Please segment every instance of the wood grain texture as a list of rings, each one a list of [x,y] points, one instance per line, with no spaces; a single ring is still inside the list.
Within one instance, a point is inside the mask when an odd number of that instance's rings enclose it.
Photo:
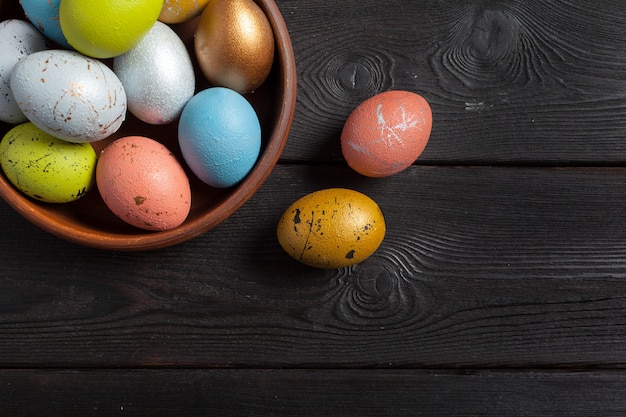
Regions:
[[[351,0],[324,4],[287,1],[280,3],[296,51],[300,90],[293,132],[283,158],[292,161],[340,161],[342,157],[338,138],[347,116],[364,99],[387,89],[406,89],[423,95],[433,107],[433,130],[429,144],[418,162],[425,164],[581,164],[586,165],[623,164],[626,160],[626,146],[623,139],[626,126],[626,80],[622,74],[626,59],[626,5],[619,1],[561,1],[557,3],[546,1],[523,2],[519,1],[385,1],[365,2]]]
[[[106,415],[152,416],[156,415],[285,416],[448,416],[487,417],[542,416],[617,417],[626,414],[626,400],[622,394],[626,386],[626,375],[622,372],[605,373],[485,372],[445,373],[401,371],[385,372],[360,371],[254,370],[10,370],[0,372],[0,401],[4,415],[27,415],[31,417],[55,415],[88,417]],[[33,401],[29,391],[37,387],[37,402]]]
[[[617,0],[554,1],[476,0],[346,0],[339,2],[277,0],[292,37],[298,68],[298,101],[291,135],[280,162],[260,191],[237,213],[213,230],[180,246],[146,253],[113,253],[76,246],[45,234],[0,202],[0,415],[233,415],[610,416],[626,416],[626,221],[626,141],[626,76],[626,4]],[[388,233],[380,249],[364,263],[344,270],[315,270],[293,260],[279,247],[274,230],[285,208],[305,193],[338,185],[366,193],[380,204],[387,221]],[[433,105],[434,125],[430,142],[415,166],[393,177],[375,180],[357,175],[343,163],[338,136],[349,113],[366,98],[392,88],[419,92]]]
[[[626,365],[625,255],[624,194],[626,180],[622,168],[591,169],[414,167],[392,178],[370,181],[341,166],[279,166],[257,195],[233,217],[209,233],[180,246],[160,251],[136,254],[108,253],[73,246],[36,230],[3,206],[1,219],[5,242],[16,241],[1,251],[0,366],[131,366],[274,367],[427,367],[431,368],[546,367],[574,366],[601,367]],[[345,186],[365,193],[381,204],[389,232],[379,250],[364,263],[348,269],[323,271],[306,267],[287,257],[276,241],[275,228],[282,211],[300,196],[322,186]],[[24,269],[26,254],[33,254],[32,265]]]

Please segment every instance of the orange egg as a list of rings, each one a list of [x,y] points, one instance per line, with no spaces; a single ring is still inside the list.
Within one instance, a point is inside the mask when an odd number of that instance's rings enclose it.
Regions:
[[[432,128],[432,113],[429,104],[421,95],[407,91],[393,90],[378,94],[361,103],[351,114],[346,121],[341,136],[342,153],[350,167],[363,175],[370,177],[386,177],[397,173],[405,169],[415,162],[426,147]]]
[[[159,20],[164,23],[173,24],[186,22],[199,15],[210,0],[165,0],[159,16]]]
[[[188,178],[183,168],[172,153],[163,145],[155,140],[141,136],[128,136],[116,140],[104,148],[99,157],[96,168],[96,185],[107,207],[122,220],[132,225],[145,230],[160,231],[172,229],[182,224],[188,216],[191,206],[191,192]]]
[[[341,188],[330,188],[313,192],[300,198],[285,211],[277,226],[277,235],[279,243],[291,257],[308,266],[325,269],[343,268],[362,262],[374,253],[382,243],[386,232],[385,222],[382,211],[375,201],[364,194],[353,190]]]

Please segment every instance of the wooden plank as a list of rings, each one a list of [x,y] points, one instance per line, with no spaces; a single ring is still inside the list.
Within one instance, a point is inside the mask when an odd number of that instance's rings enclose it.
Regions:
[[[499,367],[624,366],[626,362],[626,223],[622,222],[626,204],[626,170],[614,168],[590,169],[414,167],[394,177],[381,180],[364,179],[343,166],[278,166],[268,181],[247,205],[215,230],[182,245],[154,252],[125,254],[91,250],[60,241],[31,226],[4,205],[0,205],[0,355],[0,366],[69,366],[350,367]],[[326,186],[343,186],[364,192],[381,204],[389,231],[379,251],[362,264],[349,269],[324,271],[305,267],[286,255],[275,240],[276,221],[291,202],[306,193]]]
[[[626,159],[626,143],[623,139],[626,128],[626,78],[622,75],[626,61],[626,4],[621,1],[561,1],[557,3],[547,0],[528,2],[440,1],[373,1],[347,0],[339,3],[326,3],[303,1],[279,1],[296,51],[300,93],[291,138],[282,156],[289,161],[338,161],[342,159],[339,141],[340,132],[349,113],[366,98],[389,89],[405,89],[421,93],[432,105],[434,121],[431,139],[419,162],[425,164],[622,164]]]
[[[623,416],[626,412],[626,375],[622,372],[567,373],[531,372],[472,372],[462,373],[307,370],[2,370],[0,374],[0,403],[3,415],[36,417],[53,415],[74,416],[117,415],[150,416],[158,415],[299,416],[481,416],[543,416],[547,415],[597,417]]]
[[[493,2],[424,0],[409,2],[399,0],[381,1],[346,0],[339,3],[279,0],[278,4],[287,24],[295,50],[298,72],[298,102],[290,139],[283,154],[283,160],[305,162],[342,161],[339,137],[345,119],[360,102],[376,93],[390,89],[406,89],[420,93],[430,102],[434,113],[433,132],[430,141],[418,164],[561,164],[604,165],[623,164],[626,160],[626,143],[623,139],[626,128],[626,79],[623,74],[626,57],[626,4],[619,0],[603,1],[562,1],[557,4],[548,0],[502,4]],[[0,131],[6,131],[8,126],[0,123]]]

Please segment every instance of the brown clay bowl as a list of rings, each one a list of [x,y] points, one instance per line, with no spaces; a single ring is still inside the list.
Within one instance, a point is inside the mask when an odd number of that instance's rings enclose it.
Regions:
[[[159,232],[145,231],[126,224],[115,216],[106,206],[95,187],[78,201],[62,204],[47,204],[30,198],[15,189],[0,170],[0,197],[21,215],[38,227],[60,238],[85,246],[107,250],[126,251],[150,250],[171,246],[191,239],[210,230],[230,216],[249,200],[267,178],[276,164],[287,140],[295,108],[297,80],[294,56],[289,34],[280,11],[273,0],[255,0],[265,13],[271,23],[275,37],[276,51],[272,71],[261,88],[246,96],[257,112],[262,127],[262,150],[255,167],[241,183],[228,189],[215,189],[201,182],[188,170],[192,193],[192,204],[191,211],[186,221],[175,229]],[[180,162],[186,167],[178,148],[177,123],[173,122],[165,126],[151,126],[143,123],[128,113],[122,128],[112,137],[93,144],[97,152],[116,138],[128,135],[141,135],[151,137],[163,143],[178,157]],[[193,60],[193,34],[197,19],[174,27],[188,47]],[[23,17],[18,1],[4,2],[0,12],[0,21],[8,18]],[[198,81],[196,92],[209,86],[198,71],[196,77]],[[14,126],[0,122],[0,138]]]

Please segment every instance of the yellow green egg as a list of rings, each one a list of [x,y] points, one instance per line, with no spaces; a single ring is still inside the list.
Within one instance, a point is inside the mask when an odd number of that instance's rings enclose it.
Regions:
[[[311,193],[294,202],[284,213],[277,226],[277,235],[279,243],[286,252],[295,259],[309,266],[326,269],[344,268],[362,262],[376,251],[384,239],[386,228],[381,208],[369,197],[357,191],[341,188],[330,188]]]
[[[118,0],[62,0],[59,7],[59,20],[62,31],[69,44],[83,54],[96,58],[111,58],[123,54],[135,46],[147,33],[157,20],[163,4],[163,0],[144,0],[140,1]]]
[[[18,190],[35,199],[50,203],[65,203],[79,199],[91,189],[95,181],[95,171],[97,156],[93,147],[87,143],[72,143],[58,139],[43,131],[30,122],[13,127],[0,142],[0,165],[7,178]]]

